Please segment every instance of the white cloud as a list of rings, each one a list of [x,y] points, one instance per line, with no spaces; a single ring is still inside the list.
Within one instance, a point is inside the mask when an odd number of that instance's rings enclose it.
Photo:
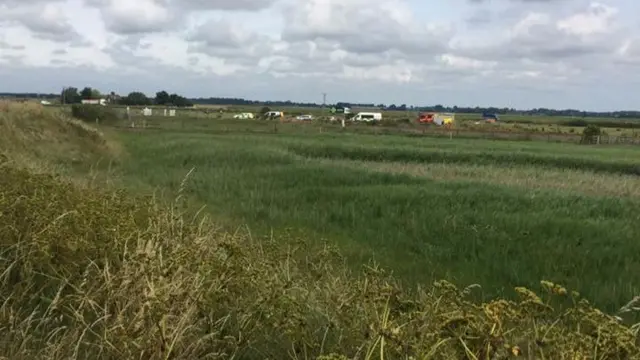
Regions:
[[[599,3],[591,3],[586,12],[576,14],[561,20],[557,24],[558,28],[570,34],[577,35],[583,35],[587,36],[595,34],[611,33],[613,31],[615,24],[614,22],[618,9]]]
[[[435,4],[410,0],[148,0],[38,0],[32,1],[0,0],[0,60],[3,92],[29,83],[21,80],[36,71],[59,70],[42,78],[37,91],[55,90],[71,81],[62,74],[73,74],[73,69],[82,69],[81,86],[105,83],[114,88],[138,89],[152,93],[164,82],[176,91],[196,96],[227,96],[271,98],[276,95],[294,100],[315,101],[319,93],[329,91],[347,101],[411,103],[492,103],[498,106],[510,102],[515,90],[529,92],[532,96],[520,96],[522,106],[580,107],[580,103],[562,105],[562,98],[542,96],[539,90],[550,86],[584,94],[583,106],[592,106],[594,87],[624,88],[624,82],[635,76],[629,65],[640,64],[640,30],[629,15],[640,9],[640,5],[628,0],[586,3],[578,0],[550,1],[473,1],[459,0]],[[615,100],[622,104],[629,97],[625,95]]]

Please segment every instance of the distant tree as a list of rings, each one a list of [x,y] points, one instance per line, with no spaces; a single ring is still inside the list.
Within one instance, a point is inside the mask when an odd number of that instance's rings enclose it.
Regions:
[[[93,92],[91,87],[84,87],[80,93],[81,98],[84,99],[91,99],[92,97]]]
[[[170,96],[169,94],[170,103],[174,105],[174,106],[183,107],[188,107],[194,105],[189,100],[184,97],[181,96],[176,94],[171,94]]]
[[[170,95],[165,91],[164,90],[156,93],[155,102],[156,104],[161,105],[168,105],[171,101]]]
[[[148,98],[144,93],[140,92],[131,92],[125,97],[120,101],[125,105],[151,105],[152,103],[151,99]]]
[[[62,95],[62,100],[65,104],[69,104],[80,103],[81,101],[81,97],[79,93],[78,94],[78,89],[74,87],[68,87],[63,90]]]
[[[94,99],[99,99],[103,96],[102,95],[99,90],[95,89],[91,89],[91,98]]]

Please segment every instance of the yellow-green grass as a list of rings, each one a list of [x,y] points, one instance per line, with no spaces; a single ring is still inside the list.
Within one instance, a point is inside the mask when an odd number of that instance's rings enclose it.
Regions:
[[[577,170],[548,169],[532,166],[504,166],[436,163],[426,164],[421,164],[397,162],[383,162],[348,160],[321,160],[322,162],[333,165],[357,168],[397,174],[406,174],[441,181],[463,181],[484,184],[501,185],[521,188],[529,191],[533,194],[539,190],[555,190],[579,195],[629,197],[640,197],[640,177],[631,175],[607,174]]]
[[[87,164],[94,165],[104,161],[104,165],[108,165],[108,158],[113,160],[122,152],[118,143],[107,139],[103,132],[80,121],[66,116],[60,109],[44,107],[40,104],[27,102],[23,103],[7,101],[0,101],[0,154],[17,166],[30,168],[39,172],[77,170]]]

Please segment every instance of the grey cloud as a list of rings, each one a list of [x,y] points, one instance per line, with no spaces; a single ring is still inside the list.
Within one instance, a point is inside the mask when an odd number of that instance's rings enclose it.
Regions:
[[[466,17],[465,22],[473,26],[478,26],[493,22],[493,20],[494,14],[488,10],[487,9],[483,9],[481,10],[476,12]]]
[[[119,9],[116,5],[109,0],[84,0],[85,5],[96,8],[100,11],[103,20],[107,29],[111,32],[122,35],[140,35],[150,33],[158,33],[177,29],[181,22],[181,14],[170,11],[168,0],[149,0],[150,5],[145,8],[141,6],[136,12],[129,9]]]
[[[518,33],[500,42],[478,46],[471,46],[457,47],[453,52],[465,56],[485,60],[494,60],[503,61],[507,60],[528,59],[540,61],[572,60],[589,57],[594,60],[601,56],[611,55],[619,45],[616,41],[612,41],[612,34],[595,34],[590,37],[583,37],[565,32],[557,28],[553,22],[548,24],[536,24],[529,27],[526,31]]]
[[[34,2],[30,2],[26,6],[24,2],[20,3],[14,0],[4,0],[0,5],[0,24],[25,26],[35,37],[45,40],[68,43],[73,46],[82,46],[88,43],[86,39],[79,34],[64,16],[61,10],[54,8],[43,8],[42,5],[52,4],[57,2],[47,2],[40,0]]]
[[[233,23],[222,20],[210,20],[190,33],[186,35],[185,40],[189,41],[188,52],[196,54],[198,53],[221,58],[236,65],[247,66],[255,66],[259,63],[260,59],[272,55],[273,51],[272,43],[275,41],[267,37],[245,29]]]
[[[15,50],[24,50],[26,47],[23,45],[13,45],[9,43],[2,39],[0,39],[0,49]]]
[[[86,5],[99,9],[105,22],[107,29],[112,32],[123,35],[157,33],[179,30],[184,24],[189,15],[194,12],[213,10],[234,11],[258,11],[271,7],[277,0],[158,0],[148,0],[154,8],[154,12],[141,8],[139,14],[120,10],[109,0],[83,0]]]
[[[183,0],[179,1],[174,1],[172,5],[176,8],[181,7],[191,10],[232,10],[255,11],[262,10],[270,7],[278,0],[219,0],[215,1],[205,0]]]
[[[414,54],[433,54],[443,51],[452,34],[447,32],[437,33],[424,27],[424,23],[420,21],[411,22],[410,18],[402,19],[390,15],[389,9],[378,2],[372,2],[371,6],[365,7],[360,2],[350,6],[342,3],[327,4],[332,21],[319,25],[309,26],[309,23],[314,23],[317,18],[313,9],[293,6],[288,8],[285,14],[285,26],[282,36],[283,40],[292,42],[323,39],[339,45],[343,49],[349,52],[367,54],[377,53],[395,49],[409,55]],[[392,2],[383,5],[393,6]]]
[[[572,0],[506,0],[506,2],[517,3],[537,3],[544,4],[559,3],[571,1]],[[470,3],[478,4],[491,2],[491,0],[466,0]]]
[[[19,66],[24,60],[24,56],[18,55],[17,55],[4,54],[0,55],[0,64],[2,64],[8,67],[11,66]]]

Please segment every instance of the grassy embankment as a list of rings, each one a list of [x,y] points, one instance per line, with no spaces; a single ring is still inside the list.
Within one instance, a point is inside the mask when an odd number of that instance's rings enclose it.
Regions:
[[[130,196],[124,192],[36,172],[23,166],[34,163],[42,173],[42,164],[57,164],[51,170],[75,164],[65,161],[67,154],[76,154],[76,170],[95,162],[99,157],[113,156],[111,142],[90,128],[42,110],[2,105],[0,109],[0,143],[3,153],[0,193],[0,238],[2,242],[0,261],[0,356],[10,359],[116,359],[273,358],[312,359],[335,353],[357,358],[505,359],[517,355],[524,358],[569,359],[581,358],[616,359],[637,358],[637,332],[590,306],[575,293],[543,282],[543,299],[523,288],[517,288],[518,301],[495,300],[481,304],[467,301],[465,293],[442,281],[409,294],[377,267],[368,267],[357,276],[346,272],[334,250],[296,239],[258,239],[241,232],[230,233],[217,230],[207,220],[183,217],[180,198],[166,208],[153,199]],[[244,152],[231,145],[235,139],[216,139],[215,151],[184,159],[190,146],[202,145],[203,137],[190,139],[151,138],[127,145],[132,155],[124,163],[137,164],[142,181],[152,178],[152,162],[165,159],[167,180],[195,162],[217,154],[206,163],[237,181],[238,163],[223,163],[225,158],[239,151],[251,176],[278,175],[257,172],[261,160],[263,169],[301,167],[298,175],[275,177],[274,188],[312,176],[323,181],[326,168],[313,168],[314,159],[283,158],[273,152],[272,144],[257,144]],[[329,172],[336,188],[360,175],[366,181],[385,178],[388,186],[397,175],[368,175],[345,162],[345,177]],[[300,142],[293,140],[287,151],[305,152]],[[265,188],[257,187],[253,196],[266,195]],[[160,139],[168,142],[154,149],[151,145]],[[134,152],[145,146],[146,156]],[[220,193],[234,190],[220,186]],[[248,200],[238,194],[237,203]],[[324,359],[344,358],[333,355]]]

